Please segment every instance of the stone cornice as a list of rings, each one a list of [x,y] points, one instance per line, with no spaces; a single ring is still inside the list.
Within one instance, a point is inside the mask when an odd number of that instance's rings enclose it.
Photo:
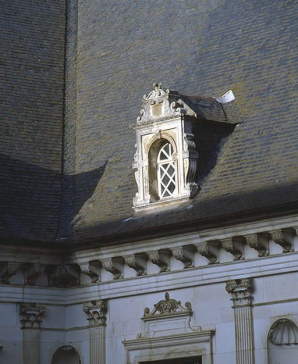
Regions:
[[[127,279],[102,282],[95,284],[83,285],[84,297],[82,297],[82,287],[78,286],[62,289],[62,288],[15,285],[6,285],[1,287],[0,298],[1,302],[21,302],[25,300],[28,302],[36,302],[40,304],[49,303],[60,305],[70,305],[99,299],[108,299],[124,297],[129,297],[140,294],[140,292],[154,293],[158,292],[163,293],[167,290],[175,290],[193,287],[194,283],[198,286],[209,284],[222,284],[226,283],[228,277],[234,277],[236,271],[238,277],[247,278],[257,278],[282,274],[298,274],[298,266],[297,253],[289,253],[272,256],[258,258],[254,260],[235,261],[231,261],[224,264],[214,264],[197,267],[190,269],[183,269],[160,274],[161,273]],[[49,294],[49,289],[52,293],[50,298]],[[257,305],[263,302],[255,302]]]

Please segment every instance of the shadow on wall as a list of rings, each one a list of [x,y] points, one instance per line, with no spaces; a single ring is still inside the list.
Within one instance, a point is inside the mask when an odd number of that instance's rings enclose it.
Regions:
[[[32,240],[53,241],[58,237],[67,237],[71,230],[71,223],[74,217],[84,204],[92,195],[104,172],[107,162],[102,166],[91,171],[69,176],[64,176],[56,171],[47,169],[16,159],[11,158],[6,155],[0,154],[0,164],[1,168],[0,179],[0,236]],[[79,186],[83,187],[75,194],[76,181],[79,181]]]

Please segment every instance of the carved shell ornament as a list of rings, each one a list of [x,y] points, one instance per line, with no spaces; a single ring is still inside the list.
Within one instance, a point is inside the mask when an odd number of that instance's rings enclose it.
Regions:
[[[271,327],[269,331],[268,337],[271,342],[276,345],[292,345],[290,344],[298,345],[298,329],[295,323],[290,320],[286,319],[281,319],[277,321],[271,326]]]
[[[150,310],[147,306],[144,311],[144,317],[152,316],[157,314],[158,315],[174,314],[176,311],[193,313],[192,312],[191,304],[190,302],[186,302],[184,308],[181,304],[181,302],[174,299],[171,299],[168,292],[166,292],[165,295],[165,299],[160,301],[156,304],[155,304],[153,309],[150,313]]]

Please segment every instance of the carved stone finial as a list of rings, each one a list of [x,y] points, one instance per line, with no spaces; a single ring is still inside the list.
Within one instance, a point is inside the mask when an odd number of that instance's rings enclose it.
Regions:
[[[156,304],[155,304],[153,309],[150,313],[150,309],[148,307],[144,309],[144,314],[143,319],[148,318],[153,316],[157,316],[159,317],[171,315],[178,313],[183,313],[192,314],[192,309],[191,304],[190,302],[186,302],[184,308],[181,304],[181,302],[174,299],[171,299],[168,292],[166,292],[165,295],[165,299],[160,301]]]
[[[232,238],[227,238],[221,240],[222,245],[225,250],[234,256],[234,260],[239,260],[244,259],[243,253],[238,249],[236,247],[234,242]]]
[[[226,283],[226,291],[232,295],[232,299],[234,304],[234,307],[243,306],[250,306],[252,301],[253,284],[253,280],[250,278],[243,278],[245,279],[241,279],[231,280]]]
[[[177,248],[172,249],[173,256],[178,260],[182,262],[184,265],[184,269],[189,268],[195,267],[194,266],[192,259],[191,259],[185,255],[185,252],[183,247],[179,247]]]
[[[257,234],[248,234],[244,236],[249,246],[253,249],[257,250],[258,252],[258,256],[260,257],[267,256],[268,254],[268,250],[265,245],[263,245],[260,241],[259,235]]]
[[[117,269],[114,264],[112,258],[109,258],[101,260],[102,264],[104,269],[109,272],[112,273],[114,281],[115,280],[124,278],[120,270]]]
[[[21,319],[22,329],[40,329],[41,324],[42,322],[42,318],[45,316],[46,312],[46,308],[45,306],[41,306],[34,303],[30,303],[32,304],[21,304],[20,307],[20,313]]]
[[[30,269],[29,272],[29,273],[25,280],[25,285],[29,285],[33,286],[35,285],[38,278],[44,274],[45,270],[45,265],[39,264],[33,264]]]
[[[80,269],[81,273],[90,277],[92,282],[92,283],[96,283],[100,281],[100,279],[99,275],[95,270],[90,264],[91,263],[87,263],[83,264],[80,264]]]
[[[173,91],[168,89],[164,90],[161,83],[154,83],[153,85],[154,89],[147,95],[143,95],[143,103],[142,108],[140,111],[140,115],[137,119],[137,125],[144,125],[150,123],[154,120],[159,119],[163,119],[171,117],[185,114],[187,111],[183,108],[183,104],[175,102],[180,95],[177,91]],[[191,114],[194,115],[193,111]]]
[[[293,247],[291,243],[286,239],[284,232],[280,229],[277,230],[269,231],[270,235],[271,235],[272,239],[276,244],[280,245],[283,249],[283,253],[293,252]]]
[[[9,284],[10,282],[10,278],[14,276],[18,271],[20,269],[21,263],[9,262],[2,262],[2,264],[4,267],[4,269],[0,277],[0,283],[5,284]]]
[[[137,261],[137,258],[135,254],[131,254],[133,255],[125,256],[124,259],[125,259],[125,263],[131,268],[135,270],[137,274],[135,275],[139,276],[142,276],[147,274],[145,268],[140,265]]]
[[[107,301],[105,300],[101,300],[97,301],[93,301],[84,305],[83,310],[88,316],[87,320],[89,321],[89,326],[92,327],[105,326],[106,324],[107,303]]]
[[[219,262],[218,259],[218,258],[215,254],[210,251],[210,248],[207,242],[202,242],[204,243],[196,244],[196,245],[198,252],[203,256],[208,259],[209,264],[215,264]]]
[[[52,286],[62,288],[66,288],[75,286],[79,284],[79,279],[71,274],[70,270],[70,266],[66,266],[66,265],[61,266],[59,265],[60,266],[55,266],[50,269],[49,274],[49,285]]]
[[[159,251],[157,250],[158,251],[153,251],[147,252],[149,260],[160,268],[160,273],[170,271],[169,265],[167,263],[162,257]]]

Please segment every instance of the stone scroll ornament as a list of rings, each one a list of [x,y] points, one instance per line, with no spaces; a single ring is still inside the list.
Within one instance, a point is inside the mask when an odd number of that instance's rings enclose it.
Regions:
[[[177,312],[183,312],[191,314],[192,312],[191,302],[186,302],[184,308],[181,304],[181,302],[174,299],[171,299],[168,292],[166,292],[165,295],[165,299],[160,301],[156,304],[155,304],[153,309],[152,311],[147,307],[145,308],[144,313],[144,318],[153,317],[151,316],[160,315],[166,315],[173,314]]]

